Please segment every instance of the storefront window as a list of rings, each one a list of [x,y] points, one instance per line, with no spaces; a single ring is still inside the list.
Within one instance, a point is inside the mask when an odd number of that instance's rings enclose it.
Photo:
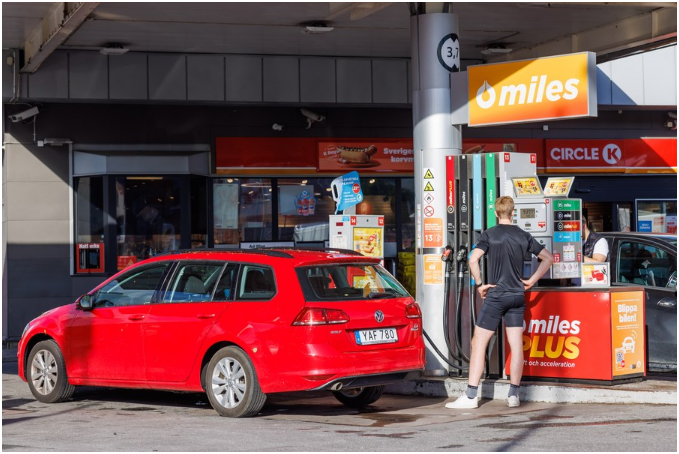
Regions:
[[[239,221],[240,241],[247,242],[272,241],[272,188],[270,179],[240,179],[240,188]]]
[[[178,249],[180,244],[181,207],[180,202],[181,194],[179,177],[148,176],[116,177],[116,205],[118,269],[122,269],[133,263],[164,252]]]
[[[96,243],[103,242],[104,238],[104,234],[103,223],[104,219],[103,212],[103,177],[81,177],[74,180],[75,187],[76,201],[75,205],[76,225],[76,243]]]
[[[396,243],[396,199],[395,180],[392,178],[361,178],[360,182],[364,198],[364,200],[356,206],[356,214],[361,215],[380,215],[384,216],[384,239],[385,243]],[[395,250],[391,252],[395,254]]]
[[[304,178],[300,179],[278,179],[278,232],[280,241],[295,241],[299,243],[310,242],[323,242],[329,239],[328,225],[330,217],[335,211],[335,204],[330,191],[330,184],[334,178]]]
[[[415,251],[415,198],[414,179],[410,178],[403,178],[401,181],[401,191],[400,195],[401,203],[401,227],[402,243],[401,247],[403,251]]]
[[[207,216],[208,211],[207,208],[207,185],[205,177],[191,177],[190,201],[191,219],[191,241],[190,246],[192,249],[197,248],[202,248],[207,247],[207,227],[208,223]]]
[[[676,200],[637,200],[637,232],[667,233],[677,233],[677,215]]]
[[[235,178],[213,179],[213,226],[214,230],[215,246],[220,247],[226,245],[238,245],[240,240],[239,225],[239,179]]]

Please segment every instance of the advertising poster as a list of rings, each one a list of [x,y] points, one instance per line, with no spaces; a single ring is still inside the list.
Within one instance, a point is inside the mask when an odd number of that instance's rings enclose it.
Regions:
[[[239,188],[237,184],[214,184],[214,227],[217,229],[238,229],[238,210]]]
[[[354,227],[353,232],[353,242],[354,244],[353,249],[365,256],[383,258],[383,237],[382,239],[383,232],[383,228],[376,228]]]
[[[524,376],[579,379],[612,380],[610,363],[607,359],[611,351],[609,294],[605,292],[597,293],[587,293],[587,301],[583,301],[583,292],[526,292],[526,309],[524,317],[523,347],[524,353]],[[509,374],[510,348],[506,343],[507,359],[505,366],[505,373]]]
[[[537,177],[526,177],[524,178],[511,178],[514,186],[516,197],[523,197],[538,196],[542,195],[542,191]]]
[[[331,184],[332,197],[336,204],[335,214],[346,209],[356,205],[363,201],[363,196],[362,189],[360,185],[360,178],[358,172],[352,171],[333,180]]]
[[[582,263],[582,270],[581,283],[582,287],[606,287],[610,286],[610,270],[609,263]]]
[[[611,293],[612,342],[613,352],[613,376],[619,376],[633,374],[644,373],[645,362],[644,315],[644,292],[640,291]]]
[[[319,142],[318,146],[319,160],[318,171],[342,171],[363,169],[382,172],[412,172],[414,168],[414,151],[412,141],[382,143],[378,142]]]
[[[279,202],[279,211],[283,215],[313,216],[315,213],[315,207],[316,201],[314,197],[314,187],[311,185],[290,185],[286,186],[281,186],[279,192],[280,197]]]

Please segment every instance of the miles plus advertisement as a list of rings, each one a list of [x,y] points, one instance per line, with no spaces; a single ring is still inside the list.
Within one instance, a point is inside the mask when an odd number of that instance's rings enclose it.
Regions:
[[[599,292],[526,292],[526,310],[524,318],[523,346],[524,354],[524,376],[594,380],[610,380],[619,375],[643,372],[644,357],[643,304],[643,295],[634,295],[642,292],[625,292],[615,293],[603,291]],[[507,343],[505,371],[509,376],[509,347]]]

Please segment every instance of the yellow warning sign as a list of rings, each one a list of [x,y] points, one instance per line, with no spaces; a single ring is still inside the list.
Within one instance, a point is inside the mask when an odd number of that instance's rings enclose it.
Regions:
[[[424,191],[434,191],[434,189],[430,182],[427,182],[426,187],[425,185]]]
[[[425,174],[424,179],[434,179],[434,177],[432,173],[428,168]]]

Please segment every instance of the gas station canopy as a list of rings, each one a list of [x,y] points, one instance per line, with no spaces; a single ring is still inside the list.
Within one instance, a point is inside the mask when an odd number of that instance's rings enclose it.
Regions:
[[[483,2],[419,3],[388,2],[344,3],[315,2],[309,3],[197,3],[189,2],[167,3],[55,3],[3,2],[3,48],[23,49],[24,55],[23,72],[33,72],[55,49],[102,50],[113,53],[129,51],[150,52],[379,57],[407,58],[410,54],[410,16],[417,13],[452,12],[458,16],[461,29],[461,53],[463,65],[513,60],[586,51],[596,52],[598,62],[644,49],[676,41],[676,2],[617,2],[599,3],[579,2],[555,3],[539,2],[487,3]]]

